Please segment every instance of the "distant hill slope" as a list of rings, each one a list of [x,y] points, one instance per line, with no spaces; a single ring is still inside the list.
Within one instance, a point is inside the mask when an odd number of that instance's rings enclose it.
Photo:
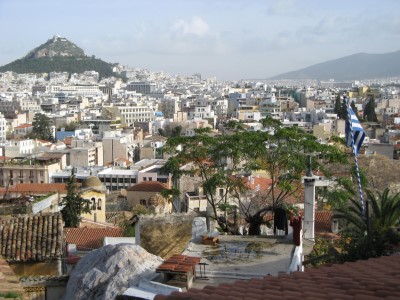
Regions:
[[[112,69],[114,65],[93,57],[86,56],[83,50],[65,38],[56,35],[43,44],[30,51],[25,57],[16,60],[4,66],[0,67],[0,72],[11,71],[18,73],[49,73],[54,71],[57,72],[80,73],[87,71],[94,71],[98,72],[101,78],[106,77],[113,76]]]
[[[271,77],[272,80],[281,79],[305,79],[328,80],[333,78],[337,81],[344,80],[356,80],[400,76],[400,51],[381,54],[374,54],[360,53],[329,61],[313,65],[309,67]]]

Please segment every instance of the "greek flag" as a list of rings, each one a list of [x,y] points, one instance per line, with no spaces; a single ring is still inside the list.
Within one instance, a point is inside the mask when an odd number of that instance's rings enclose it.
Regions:
[[[354,155],[357,155],[365,137],[365,133],[357,117],[353,111],[351,107],[349,107],[348,110],[348,118],[346,124],[346,144],[348,147],[352,147]]]

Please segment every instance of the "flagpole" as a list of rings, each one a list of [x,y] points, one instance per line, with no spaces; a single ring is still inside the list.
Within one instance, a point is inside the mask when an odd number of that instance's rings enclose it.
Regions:
[[[346,96],[345,99],[347,107],[347,114],[349,130],[351,135],[351,147],[354,157],[356,167],[356,171],[359,190],[361,209],[362,207],[362,213],[365,217],[365,206],[363,197],[363,193],[360,174],[358,161],[357,156],[357,150],[354,141],[354,137],[353,126],[351,116],[351,111],[350,102],[349,100]]]

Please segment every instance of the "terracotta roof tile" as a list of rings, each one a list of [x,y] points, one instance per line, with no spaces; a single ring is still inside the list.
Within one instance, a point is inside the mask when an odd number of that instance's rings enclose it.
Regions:
[[[78,250],[84,251],[88,251],[99,248],[103,246],[103,241],[104,237],[123,237],[123,230],[120,228],[111,228],[113,227],[105,228],[89,228],[85,227],[83,228],[65,228],[64,231],[65,239],[66,243],[71,244],[76,244]]]
[[[13,128],[18,129],[20,129],[32,127],[34,126],[31,124],[22,124]]]
[[[45,215],[36,215],[30,216],[26,215],[21,217],[0,220],[0,253],[6,260],[22,262],[27,261],[43,261],[61,257],[62,253],[62,237],[63,223],[61,214],[49,214]]]
[[[8,188],[7,192],[26,194],[26,193],[35,194],[47,194],[51,192],[58,192],[62,194],[66,194],[67,193],[66,184],[64,183],[40,183],[42,184],[36,183],[19,183],[14,186]],[[7,189],[1,189],[0,193],[1,192],[3,192]]]
[[[218,299],[263,299],[316,299],[400,299],[400,255],[393,255],[388,257],[373,258],[368,260],[322,267],[319,269],[312,269],[302,273],[298,272],[290,274],[281,274],[278,276],[267,276],[263,279],[253,279],[246,281],[241,281],[230,284],[224,284],[214,287],[206,286],[201,290],[190,289],[188,292],[182,293],[173,292],[170,296],[157,295],[155,299],[159,300],[166,299],[205,299],[209,300]]]
[[[137,191],[156,192],[160,192],[168,188],[166,185],[160,182],[156,181],[145,181],[140,183],[139,183],[128,188],[127,191]]]

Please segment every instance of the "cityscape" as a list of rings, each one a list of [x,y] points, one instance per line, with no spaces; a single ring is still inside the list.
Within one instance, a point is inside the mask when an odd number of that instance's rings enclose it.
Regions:
[[[400,48],[398,41],[398,18],[392,13],[400,4],[388,0],[371,16],[360,0],[353,3],[321,4],[308,0],[304,8],[298,0],[273,1],[267,4],[239,1],[194,1],[190,5],[181,1],[140,3],[121,0],[112,5],[103,1],[65,4],[39,0],[42,12],[58,10],[72,16],[70,24],[49,13],[48,21],[34,14],[40,9],[27,1],[0,1],[0,25],[5,24],[19,11],[21,22],[2,36],[7,42],[0,53],[0,299],[296,299],[352,299],[361,298],[382,299],[399,297],[400,251]],[[35,18],[29,35],[22,29],[31,18]],[[359,37],[366,30],[370,31],[372,44]],[[92,18],[82,12],[92,8]]]

